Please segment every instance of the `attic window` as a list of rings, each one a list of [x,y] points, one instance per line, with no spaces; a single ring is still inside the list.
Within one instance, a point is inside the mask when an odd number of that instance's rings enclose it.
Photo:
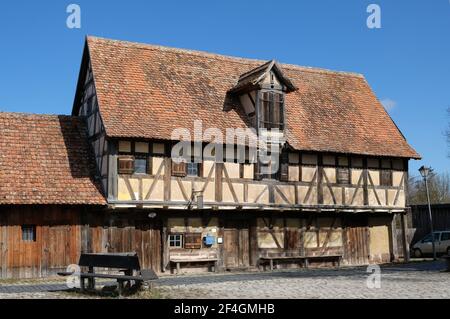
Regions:
[[[260,104],[260,127],[268,129],[268,130],[275,129],[284,130],[284,111],[283,113],[284,105],[284,97],[283,93],[274,92],[270,91],[264,91],[261,93]]]

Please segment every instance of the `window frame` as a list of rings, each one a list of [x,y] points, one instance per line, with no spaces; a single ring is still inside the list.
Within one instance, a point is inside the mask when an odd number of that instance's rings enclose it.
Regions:
[[[152,158],[157,156],[152,154],[152,149],[153,143],[145,141],[137,141],[121,140],[117,142],[119,143],[121,141],[130,143],[130,152],[118,152],[117,169],[117,175],[123,175],[136,176],[134,175],[143,176],[147,176],[152,175],[153,171]],[[132,168],[127,171],[122,172],[120,169],[120,160],[129,158],[132,162]],[[136,160],[145,160],[146,164],[145,173],[140,172],[136,172]],[[136,152],[136,143],[148,143],[148,153]]]
[[[23,225],[21,225],[21,238],[22,242],[32,243],[37,241],[36,226],[37,225],[25,224]],[[30,236],[31,233],[31,238]]]
[[[186,165],[186,167],[185,172],[186,170],[186,176],[189,177],[200,177],[201,175],[201,163],[189,162],[184,164]],[[190,174],[190,166],[192,165],[196,166],[195,171],[196,169],[196,174]]]
[[[168,244],[169,248],[174,249],[183,249],[184,247],[184,234],[180,233],[172,233],[168,235]],[[173,246],[171,244],[172,242],[177,243],[175,242],[179,242],[179,245]],[[171,239],[172,235],[174,237],[180,237],[177,239]]]

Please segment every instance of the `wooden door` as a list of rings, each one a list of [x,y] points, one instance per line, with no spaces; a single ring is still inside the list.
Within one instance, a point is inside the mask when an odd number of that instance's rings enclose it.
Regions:
[[[360,217],[355,215],[350,217],[346,219],[346,223],[345,236],[346,244],[344,257],[347,263],[353,265],[360,265],[369,263],[369,237],[368,220],[364,216]]]
[[[224,266],[227,268],[244,268],[249,266],[250,257],[249,254],[250,249],[249,240],[249,235],[248,222],[244,221],[227,221],[225,226],[224,233]]]
[[[224,232],[224,264],[226,268],[233,268],[238,266],[238,230],[234,229],[225,229]]]

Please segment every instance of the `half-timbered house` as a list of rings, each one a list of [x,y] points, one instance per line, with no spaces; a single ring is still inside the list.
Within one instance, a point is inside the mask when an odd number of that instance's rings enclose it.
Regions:
[[[219,270],[245,269],[257,267],[262,257],[342,255],[345,265],[389,262],[407,254],[406,240],[398,240],[398,221],[408,209],[406,198],[409,160],[419,158],[380,103],[362,75],[262,61],[230,57],[214,54],[88,37],[85,45],[72,116],[46,116],[0,113],[0,267],[2,277],[46,275],[77,261],[80,252],[110,252],[137,251],[144,267],[151,267],[160,272],[169,271],[171,263],[182,262],[182,271],[206,270],[207,261],[215,261]],[[277,146],[278,170],[260,160],[261,146],[251,147],[248,140],[263,137]],[[216,156],[217,145],[208,129],[227,135],[227,129],[238,130],[238,137],[223,142],[229,156]],[[173,157],[173,150],[180,140],[192,143],[181,162]],[[298,267],[287,259],[278,267]],[[244,139],[238,138],[247,128],[252,133]],[[186,135],[176,135],[181,128]]]

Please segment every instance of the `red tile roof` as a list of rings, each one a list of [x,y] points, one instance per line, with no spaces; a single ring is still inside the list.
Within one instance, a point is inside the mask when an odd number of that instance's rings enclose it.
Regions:
[[[97,204],[102,205],[106,204],[99,184],[93,181],[94,169],[95,162],[90,152],[85,132],[85,127],[81,119],[67,116],[33,115],[0,112],[0,204]]]
[[[224,130],[228,128],[244,128],[249,125],[246,116],[240,107],[231,107],[226,93],[237,84],[241,75],[261,65],[264,61],[252,60],[170,48],[89,37],[87,40],[101,112],[108,137],[124,137],[170,139],[173,129],[181,127],[193,129],[194,120],[202,119],[204,128],[215,127]],[[358,74],[331,71],[284,64],[279,64],[285,74],[299,90],[286,95],[287,141],[294,149],[355,154],[417,158],[421,157],[408,144],[401,133],[374,94],[363,76]]]

